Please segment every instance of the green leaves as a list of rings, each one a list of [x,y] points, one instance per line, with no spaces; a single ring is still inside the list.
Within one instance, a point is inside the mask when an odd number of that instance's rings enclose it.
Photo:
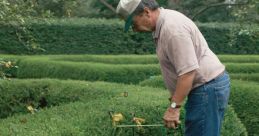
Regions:
[[[25,20],[26,24],[25,26],[20,26],[19,29],[6,25],[0,26],[0,45],[0,50],[8,53],[17,54],[150,54],[155,53],[155,46],[151,34],[143,33],[142,34],[133,32],[125,33],[123,31],[123,22],[118,20],[96,19],[87,19],[72,18],[68,19],[47,19],[47,21],[41,20]],[[259,50],[257,46],[259,44],[258,25],[256,24],[250,26],[244,25],[246,27],[241,27],[236,24],[228,23],[199,23],[198,26],[208,43],[208,44],[213,51],[218,54],[257,54]],[[241,29],[249,31],[249,35],[239,35]],[[34,47],[38,47],[35,50]]]
[[[47,109],[40,109],[37,113],[33,114],[23,112],[23,115],[17,115],[0,120],[0,130],[2,135],[19,135],[23,136],[34,135],[85,135],[91,135],[106,136],[112,132],[112,121],[108,113],[111,109],[115,112],[121,112],[125,118],[124,124],[131,124],[132,114],[133,112],[138,117],[144,117],[147,124],[153,124],[162,123],[161,119],[168,103],[168,92],[163,90],[149,87],[142,87],[138,86],[112,83],[96,82],[73,81],[69,80],[65,81],[59,80],[44,79],[30,80],[17,80],[9,82],[5,81],[0,83],[0,89],[4,88],[6,92],[0,91],[0,99],[2,103],[0,103],[1,111],[6,111],[2,107],[11,100],[12,96],[16,94],[17,98],[28,98],[28,94],[31,94],[31,100],[37,104],[43,90],[47,89],[45,95],[50,105]],[[225,121],[223,124],[222,136],[246,136],[246,130],[239,120],[230,105],[226,112]],[[149,129],[145,129],[145,135],[158,135],[162,133],[158,128],[151,128]],[[26,109],[26,107],[22,105],[17,105],[13,110],[11,114],[21,112],[21,109]],[[129,97],[118,97],[119,94],[125,91],[129,92]],[[132,133],[130,129],[127,129],[121,134],[128,135]],[[74,101],[73,100],[74,96],[78,96],[80,98]],[[182,121],[184,118],[184,110],[182,110]],[[178,132],[174,135],[179,135]]]
[[[239,6],[240,7],[236,7],[232,8],[234,9],[232,13],[233,16],[237,17],[237,20],[241,23],[248,23],[253,22],[258,23],[259,21],[259,4],[258,0],[249,0],[248,4]]]

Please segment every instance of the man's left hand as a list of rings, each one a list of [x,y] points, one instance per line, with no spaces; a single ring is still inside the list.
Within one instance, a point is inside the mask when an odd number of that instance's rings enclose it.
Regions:
[[[179,119],[180,115],[180,108],[176,108],[174,109],[170,107],[169,107],[165,113],[163,119],[164,119],[164,123],[167,128],[172,128],[176,129],[180,123],[181,123]]]

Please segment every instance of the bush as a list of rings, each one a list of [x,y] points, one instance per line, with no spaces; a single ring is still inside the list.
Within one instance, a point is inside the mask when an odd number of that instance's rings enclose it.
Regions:
[[[259,63],[259,55],[217,55],[221,62],[226,63]]]
[[[143,80],[147,79],[152,76],[160,75],[160,67],[155,56],[147,55],[148,56],[128,55],[110,55],[106,57],[103,55],[74,55],[70,56],[64,55],[52,55],[50,56],[21,56],[23,57],[15,56],[2,56],[7,59],[17,60],[17,65],[20,67],[11,72],[11,74],[18,78],[48,78],[71,79],[81,80],[98,81],[104,81],[124,83],[131,83],[136,84]],[[227,69],[232,75],[233,73],[233,78],[238,79],[253,80],[257,80],[257,74],[252,75],[252,73],[259,73],[259,65],[256,63],[226,63]],[[256,58],[251,57],[250,62],[257,61]],[[238,59],[239,56],[232,56]],[[231,60],[225,59],[227,61]]]
[[[13,80],[9,81],[5,80],[0,80],[0,103],[0,110],[1,108],[0,118],[4,118],[12,115],[15,113],[27,113],[26,107],[29,105],[36,107],[40,105],[40,100],[44,98],[47,102],[47,106],[46,104],[45,107],[56,106],[60,105],[61,103],[65,103],[77,101],[82,100],[88,100],[90,101],[96,99],[97,96],[101,94],[105,95],[106,92],[98,91],[98,89],[93,90],[92,85],[87,82],[73,81],[67,81],[63,82],[56,80],[45,80]],[[111,95],[112,95],[112,92],[107,92]]]
[[[18,63],[19,68],[17,71],[17,78],[46,78],[73,79],[81,80],[98,81],[104,81],[124,83],[131,83],[135,84],[145,79],[148,79],[150,76],[159,75],[161,72],[158,64],[147,64],[143,65],[139,64],[132,64],[128,65],[124,64],[120,65],[115,65],[98,63],[86,62],[74,62],[58,61],[54,61],[46,60],[38,58],[39,59],[28,59],[20,60],[19,65]],[[244,64],[226,64],[227,70],[231,73],[250,73],[259,72],[259,64],[242,63]]]
[[[241,64],[237,63],[226,63],[225,66],[226,66],[226,70],[230,73],[259,73],[259,65],[256,63],[239,63]]]
[[[30,26],[32,34],[36,38],[39,45],[47,51],[45,52],[37,52],[40,54],[112,54],[155,54],[155,46],[152,38],[151,33],[135,33],[131,32],[127,33],[123,33],[123,22],[116,19],[112,20],[98,19],[90,19],[86,18],[82,19],[78,18],[72,18],[70,19],[51,19],[44,23],[36,20],[30,20]],[[231,53],[248,54],[258,54],[258,49],[256,45],[258,45],[258,32],[257,25],[251,26],[254,28],[254,32],[250,32],[249,35],[238,35],[240,31],[240,27],[232,24],[216,24],[218,23],[202,24],[197,23],[208,42],[211,49],[218,54],[227,54]],[[18,41],[14,29],[7,26],[0,26],[0,49],[3,53],[22,54],[31,54],[31,52],[25,49]]]
[[[43,58],[47,60],[60,61],[80,62],[93,62],[109,64],[158,64],[159,62],[157,57],[155,54],[147,55],[132,55],[134,54],[126,55],[42,55],[38,56],[38,55],[31,56],[11,55],[6,55],[0,54],[0,58],[2,58],[14,60],[19,60],[29,58]],[[221,62],[226,63],[259,63],[259,55],[217,55]]]
[[[245,73],[239,73],[235,74],[230,74],[230,77],[233,79],[241,80],[246,81],[253,81],[255,82],[259,81],[259,73],[243,74]]]
[[[234,80],[236,81],[232,81],[232,90],[231,94],[232,94],[230,98],[230,102],[233,106],[238,116],[247,128],[248,134],[254,136],[259,135],[259,131],[258,133],[259,128],[258,123],[259,125],[259,105],[258,101],[259,93],[259,86],[258,82],[252,83],[254,82],[238,81]]]
[[[0,131],[2,135],[33,135],[37,134],[48,135],[97,135],[99,136],[106,135],[111,132],[112,127],[110,118],[108,114],[108,111],[112,110],[116,112],[121,112],[125,117],[127,121],[122,122],[126,124],[132,124],[130,113],[135,112],[136,116],[139,117],[145,118],[147,124],[153,124],[162,123],[161,118],[168,105],[167,95],[169,95],[167,91],[159,89],[129,85],[124,85],[112,83],[96,82],[65,81],[45,79],[39,80],[25,80],[3,81],[1,83],[1,87],[9,86],[4,90],[11,95],[2,101],[4,102],[12,100],[12,95],[21,94],[17,98],[21,99],[28,97],[28,93],[33,92],[32,98],[37,98],[41,97],[41,93],[45,91],[45,96],[50,103],[60,104],[60,106],[52,107],[45,109],[46,110],[41,109],[36,114],[22,115],[17,115],[0,121]],[[223,124],[222,133],[223,136],[234,136],[238,135],[242,136],[246,136],[246,130],[239,120],[231,107],[229,107],[226,113],[225,119]],[[146,135],[158,135],[159,130],[153,129],[146,129]],[[122,97],[121,93],[128,91],[128,97]],[[126,131],[125,135],[129,135],[130,131]],[[182,117],[184,117],[184,111],[182,111]],[[23,108],[27,107],[21,106]]]
[[[73,79],[79,80],[100,81],[105,81],[123,83],[131,83],[135,84],[149,77],[149,76],[156,75],[160,73],[159,66],[153,64],[143,65],[139,64],[127,65],[114,65],[97,63],[79,62],[52,61],[42,59],[38,58],[39,59],[24,59],[19,62],[19,68],[17,72],[17,78],[46,78]]]
[[[250,28],[253,30],[242,29],[236,32],[234,32],[234,35],[236,35],[235,40],[234,38],[233,44],[235,47],[234,49],[236,50],[235,53],[240,54],[258,54],[259,48],[259,28],[258,26],[254,28]],[[246,46],[246,45],[250,45],[251,46]]]
[[[49,57],[51,60],[60,61],[81,62],[92,62],[110,64],[157,64],[159,63],[157,57],[154,55],[60,55],[56,56],[49,56]]]
[[[159,62],[157,56],[154,54],[150,55],[59,55],[45,56],[53,60],[63,61],[80,62],[94,62],[112,64],[158,64]],[[218,55],[218,59],[219,58],[221,62],[226,63],[259,63],[259,55]]]

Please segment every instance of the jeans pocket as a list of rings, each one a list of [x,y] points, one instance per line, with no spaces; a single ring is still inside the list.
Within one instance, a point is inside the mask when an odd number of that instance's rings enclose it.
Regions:
[[[227,107],[230,93],[230,83],[228,82],[225,83],[220,85],[221,86],[215,87],[215,96],[216,94],[218,108],[221,110],[223,110]]]
[[[192,93],[188,96],[186,106],[185,104],[185,108],[191,108],[203,106],[207,103],[206,102],[207,94],[205,92],[202,92],[198,93]]]

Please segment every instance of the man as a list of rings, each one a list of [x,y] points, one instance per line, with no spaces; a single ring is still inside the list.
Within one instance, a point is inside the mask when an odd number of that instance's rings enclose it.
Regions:
[[[185,123],[185,136],[219,136],[225,109],[227,105],[230,91],[230,80],[228,75],[225,71],[225,66],[221,63],[217,57],[209,48],[205,39],[195,24],[188,18],[182,14],[176,11],[160,8],[155,0],[120,0],[116,12],[126,19],[125,30],[126,32],[132,26],[133,30],[139,32],[153,32],[153,37],[156,44],[156,50],[165,84],[170,92],[170,104],[163,117],[165,126],[169,128],[176,128],[180,123],[179,117],[180,115],[180,108],[183,104],[185,98],[188,97],[185,107],[186,112]]]

